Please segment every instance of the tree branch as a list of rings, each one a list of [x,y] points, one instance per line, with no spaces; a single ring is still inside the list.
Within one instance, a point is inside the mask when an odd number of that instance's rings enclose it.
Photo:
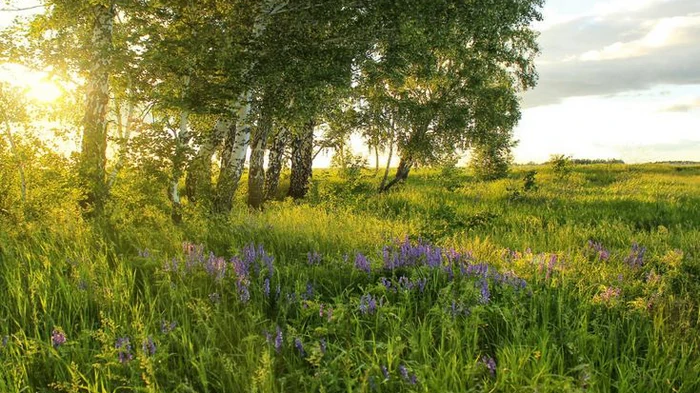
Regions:
[[[31,10],[39,8],[43,8],[46,6],[43,4],[38,4],[40,5],[28,6],[30,7],[14,8],[0,8],[0,12],[19,12]]]

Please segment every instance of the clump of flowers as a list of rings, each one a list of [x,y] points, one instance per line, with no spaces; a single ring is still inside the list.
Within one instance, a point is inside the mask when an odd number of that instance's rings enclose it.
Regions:
[[[644,255],[646,251],[646,247],[642,247],[637,243],[633,243],[630,253],[625,259],[624,262],[633,268],[637,268],[642,266],[644,262]]]
[[[276,334],[274,343],[275,349],[277,353],[280,353],[282,348],[283,342],[283,336],[281,328],[278,325],[276,328]]]
[[[359,308],[362,314],[375,314],[377,307],[377,302],[371,294],[366,294],[361,297],[360,302]]]
[[[608,287],[604,287],[604,290],[598,294],[594,295],[593,301],[597,303],[611,304],[620,298],[622,292],[620,288]]]
[[[118,352],[117,353],[119,361],[123,364],[128,362],[133,359],[132,349],[129,337],[122,337],[118,338],[115,344],[115,348]]]
[[[370,264],[369,260],[363,254],[359,253],[357,253],[355,259],[355,268],[364,272],[368,274],[370,274],[371,271]]]
[[[176,328],[177,324],[177,323],[173,321],[169,322],[165,320],[161,321],[161,331],[163,334],[167,334],[171,332]]]
[[[54,348],[57,348],[64,344],[67,340],[65,333],[60,329],[56,328],[52,331],[51,338],[52,344]]]
[[[601,243],[590,240],[588,242],[588,248],[594,255],[597,259],[601,261],[608,261],[610,257],[610,253]]]
[[[484,365],[489,372],[492,377],[495,377],[496,373],[497,365],[495,359],[488,355],[484,355],[481,359],[482,364]]]
[[[299,353],[301,357],[305,357],[306,354],[304,350],[302,342],[300,338],[295,338],[294,343],[295,347]]]
[[[156,345],[153,339],[149,336],[143,341],[142,345],[142,349],[145,354],[151,356],[155,355],[156,349]]]
[[[317,265],[321,263],[322,258],[320,254],[316,251],[311,252],[310,250],[307,255],[307,260],[309,265]]]

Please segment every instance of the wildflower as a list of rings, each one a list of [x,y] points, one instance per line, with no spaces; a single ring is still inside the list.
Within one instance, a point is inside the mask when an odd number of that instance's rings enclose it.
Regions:
[[[643,264],[644,255],[646,251],[646,248],[641,246],[637,243],[633,243],[632,248],[629,255],[625,258],[624,262],[631,266],[633,268],[641,267]]]
[[[601,243],[589,240],[588,243],[588,248],[593,251],[598,259],[599,260],[603,261],[607,261],[608,260],[610,256],[610,252],[606,249],[605,249]]]
[[[309,282],[307,282],[306,287],[306,292],[305,294],[306,298],[304,299],[313,299],[314,295],[314,290],[312,284]]]
[[[556,263],[558,258],[556,254],[552,254],[554,255],[551,255],[549,263],[547,267],[546,278],[547,279],[549,279]]]
[[[264,294],[266,298],[269,297],[270,291],[270,280],[271,279],[267,278],[264,280],[263,287]]]
[[[296,349],[297,349],[301,357],[305,357],[305,353],[302,342],[301,341],[299,338],[295,338],[294,344]]]
[[[130,339],[127,337],[121,337],[123,338],[118,338],[115,344],[115,347],[118,351],[118,358],[121,363],[125,363],[133,359],[133,355],[131,352],[131,348]]]
[[[239,279],[236,283],[237,289],[241,303],[247,303],[250,299],[250,294],[249,290],[248,285],[245,281]]]
[[[392,289],[391,286],[392,284],[390,280],[389,280],[385,277],[381,277],[380,280],[381,284],[388,290]]]
[[[388,370],[386,366],[385,365],[381,365],[381,370],[384,376],[385,380],[389,380],[390,379],[390,375]]]
[[[328,307],[326,311],[327,321],[331,321],[333,314],[333,309],[329,307]]]
[[[417,380],[417,376],[416,374],[412,374],[410,377],[409,382],[411,385],[416,385],[418,381]]]
[[[322,317],[323,317],[324,311],[324,305],[322,302],[319,307],[319,316]]]
[[[370,274],[371,269],[370,268],[370,264],[366,257],[362,254],[357,252],[355,260],[355,266],[357,269],[362,271],[368,274]]]
[[[360,307],[359,305],[360,311],[364,314],[374,314],[376,311],[377,305],[376,301],[373,297],[372,295],[368,294],[361,296],[360,303]]]
[[[491,375],[493,377],[494,377],[496,372],[497,366],[495,360],[491,357],[487,355],[483,355],[481,360],[483,364],[484,364]]]
[[[140,250],[138,251],[139,257],[144,258],[149,258],[151,254],[150,255],[150,251],[146,248],[147,249]]]
[[[267,329],[263,330],[263,335],[265,336],[266,340],[266,341],[269,345],[272,341],[272,334],[268,331],[266,330]]]
[[[490,300],[490,294],[488,282],[486,279],[482,279],[481,282],[481,287],[480,291],[481,295],[481,301],[483,304],[487,304]]]
[[[621,289],[619,288],[608,287],[604,287],[605,289],[600,293],[594,296],[593,300],[597,302],[606,303],[610,303],[618,299],[621,295]]]
[[[9,336],[5,335],[2,339],[1,345],[3,348],[7,346],[8,344]]]
[[[315,265],[320,264],[321,260],[321,256],[318,252],[314,251],[313,254],[310,250],[307,255],[308,264],[311,265]]]
[[[224,278],[226,271],[226,263],[224,259],[220,257],[216,257],[213,253],[210,253],[209,257],[205,266],[205,270],[206,270],[208,274],[215,278],[216,280],[220,281]]]
[[[54,348],[57,348],[64,344],[67,340],[65,333],[58,329],[54,329],[51,334],[52,344]]]
[[[175,321],[170,322],[163,320],[161,323],[161,331],[163,334],[167,334],[174,330],[175,329],[177,325]]]
[[[150,336],[142,342],[142,349],[145,354],[152,356],[154,355],[156,351],[156,347],[155,343],[151,337]]]
[[[283,336],[282,331],[278,325],[276,328],[275,347],[276,353],[280,353],[283,343]]]
[[[407,369],[404,365],[400,365],[399,367],[399,371],[403,379],[407,381],[409,380],[409,374]]]

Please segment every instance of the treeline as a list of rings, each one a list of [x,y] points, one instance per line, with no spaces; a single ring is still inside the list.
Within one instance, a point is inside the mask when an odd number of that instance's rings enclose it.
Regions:
[[[174,219],[179,217],[182,194],[192,202],[207,204],[213,212],[228,213],[249,155],[248,204],[256,208],[277,195],[281,171],[287,160],[291,162],[290,196],[303,199],[308,189],[313,158],[322,150],[333,150],[345,157],[350,134],[359,133],[378,158],[383,151],[389,158],[379,190],[384,191],[407,178],[413,167],[452,159],[460,151],[471,150],[475,166],[484,177],[497,177],[507,169],[513,144],[512,131],[520,117],[518,92],[535,86],[537,76],[533,61],[538,49],[531,23],[541,19],[542,0],[479,0],[467,2],[451,0],[300,0],[222,1],[46,0],[43,14],[18,22],[0,36],[0,61],[18,63],[36,70],[50,70],[56,80],[77,85],[69,106],[51,115],[81,134],[80,154],[74,159],[85,212],[100,214],[109,198],[110,190],[121,171],[148,168],[167,174]],[[27,123],[23,105],[9,86],[3,86],[3,121],[9,129]],[[389,163],[394,155],[401,159],[393,179],[389,175]]]

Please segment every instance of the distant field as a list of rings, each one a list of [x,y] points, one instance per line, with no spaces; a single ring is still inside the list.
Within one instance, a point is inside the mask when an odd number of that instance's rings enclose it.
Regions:
[[[315,171],[308,199],[300,204],[289,200],[270,202],[262,212],[250,212],[244,202],[244,186],[229,218],[209,217],[203,208],[186,205],[182,225],[171,224],[166,180],[126,172],[115,186],[108,219],[95,225],[81,220],[69,174],[47,174],[45,197],[25,212],[9,207],[0,216],[0,391],[125,392],[621,392],[700,392],[700,165],[651,164],[645,165],[598,164],[574,166],[558,173],[548,166],[517,166],[506,180],[478,183],[462,168],[418,169],[398,188],[380,196],[375,191],[380,177],[368,169],[358,174],[331,170]],[[526,191],[524,176],[530,171],[538,172]]]

